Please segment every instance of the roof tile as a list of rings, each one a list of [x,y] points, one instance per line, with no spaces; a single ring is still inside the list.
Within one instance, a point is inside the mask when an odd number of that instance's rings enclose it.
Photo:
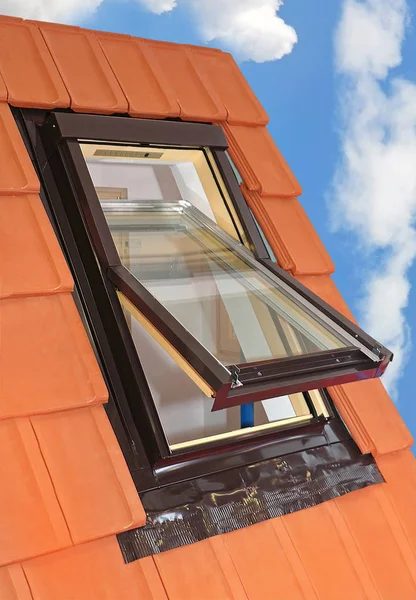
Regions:
[[[38,23],[39,27],[71,98],[71,108],[78,112],[89,112],[101,114],[123,113],[127,112],[128,103],[120,87],[96,38],[92,32],[78,28],[45,23]]]
[[[392,453],[378,457],[377,462],[380,469],[388,485],[385,487],[385,491],[388,495],[406,534],[407,538],[413,549],[414,554],[416,555],[416,530],[415,507],[416,485],[416,458],[409,449],[401,452]]]
[[[8,104],[0,103],[0,195],[9,194],[17,194],[29,192],[39,192],[40,185],[32,164]]]
[[[170,86],[163,70],[151,53],[142,51],[145,43],[129,36],[96,32],[96,36],[129,103],[128,111],[130,115],[137,117],[157,118],[166,117],[178,117],[180,113],[180,108],[173,90]]]
[[[228,560],[224,566],[220,561],[220,556],[216,552],[217,547],[210,538],[203,541],[159,554],[153,556],[157,568],[168,596],[170,600],[212,600],[216,599],[227,600],[243,600],[241,593],[241,586],[236,585],[235,579],[229,577],[230,564]]]
[[[194,46],[188,46],[194,58],[194,62],[205,80],[210,81],[227,110],[227,122],[237,125],[266,125],[270,119],[257,98],[231,55],[216,49]]]
[[[73,547],[63,551],[31,560],[23,563],[23,568],[32,592],[33,600],[167,600],[151,557],[125,565],[116,537],[110,537]]]
[[[257,191],[263,197],[269,197],[292,198],[301,195],[302,189],[284,158],[275,144],[269,132],[266,127],[258,127],[224,124],[224,129],[229,145],[229,153],[241,175],[245,184],[250,191]]]
[[[0,455],[4,458],[0,463],[0,513],[6,517],[0,520],[0,565],[10,563],[69,546],[71,542],[68,530],[32,428],[28,418],[0,421]]]
[[[16,196],[0,196],[0,252],[0,298],[22,295],[35,295],[72,290],[73,286],[72,278],[53,230],[39,197],[33,194]]]
[[[102,406],[32,417],[32,422],[38,441],[74,543],[78,544],[97,538],[120,532],[127,529],[144,525],[146,517],[114,433]]]
[[[165,76],[174,92],[175,96],[180,107],[180,117],[185,120],[203,121],[208,122],[224,121],[226,117],[226,109],[220,102],[214,88],[200,74],[193,55],[187,46],[149,40],[137,40],[143,52],[154,70],[154,61],[157,61]]]
[[[296,279],[306,287],[333,307],[350,320],[356,323],[354,316],[341,295],[336,285],[330,275],[312,276],[314,275],[296,275]],[[273,252],[276,252],[273,243],[272,245]]]
[[[377,379],[372,379],[366,381],[347,384],[329,388],[330,394],[347,425],[354,439],[364,454],[370,452],[375,455],[379,455],[408,448],[413,445],[413,439],[408,429],[386,391],[381,381]]]
[[[34,414],[104,402],[107,397],[107,391],[100,371],[71,294],[67,293],[40,297],[9,299],[0,300],[0,332],[2,344],[0,371],[2,375],[0,383],[0,417],[19,415]]]
[[[249,599],[274,600],[304,600],[305,596],[295,572],[276,534],[270,521],[265,521],[254,526],[234,531],[223,536],[226,546],[239,575],[247,595]]]
[[[0,71],[7,87],[8,101],[12,105],[22,107],[51,108],[69,107],[69,96],[38,27],[33,24],[16,20],[15,22],[0,16]]]
[[[335,267],[326,250],[299,201],[295,198],[291,199],[271,198],[262,198],[258,193],[248,191],[245,185],[241,185],[242,192],[267,238],[276,256],[279,266],[295,275],[322,275],[334,272]]]
[[[402,532],[396,531],[394,523],[386,511],[383,501],[384,491],[382,486],[373,486],[346,495],[334,500],[354,538],[359,551],[369,570],[380,597],[388,599],[414,600],[416,591],[416,571],[411,572],[404,553],[406,550],[403,544]]]
[[[295,547],[301,562],[305,567],[310,578],[319,600],[352,600],[378,599],[367,574],[363,582],[355,567],[356,547],[350,548],[350,553],[336,523],[332,520],[328,505],[332,503],[330,501],[306,510],[302,510],[286,516],[281,520],[277,519],[272,521],[274,526],[282,521]],[[348,585],[342,585],[341,582],[348,582]]]
[[[30,590],[21,566],[20,564],[16,564],[0,568],[0,596],[1,600],[33,600]]]

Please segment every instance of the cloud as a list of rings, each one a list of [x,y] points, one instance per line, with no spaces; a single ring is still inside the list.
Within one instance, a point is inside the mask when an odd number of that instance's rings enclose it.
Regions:
[[[393,77],[389,71],[401,63],[401,48],[404,40],[407,21],[407,9],[405,0],[346,0],[335,39],[338,72],[342,75],[340,93],[341,127],[341,160],[335,176],[330,203],[335,227],[349,230],[355,234],[363,264],[371,265],[368,271],[360,305],[363,326],[376,338],[394,351],[396,357],[384,376],[384,381],[393,396],[397,396],[397,384],[410,353],[410,328],[406,321],[406,309],[411,291],[409,271],[416,258],[416,85],[410,81],[399,77]]]
[[[30,19],[61,22],[68,23],[73,23],[89,16],[97,9],[103,0],[0,0],[0,14],[11,16],[22,17],[26,19]]]
[[[178,5],[190,11],[203,42],[213,42],[234,53],[239,60],[250,60],[261,62],[276,60],[291,52],[297,41],[296,31],[277,14],[284,0],[129,0],[136,2],[144,8],[156,14],[160,14],[172,11]],[[81,23],[83,19],[91,16],[104,0],[0,0],[0,14],[16,16],[25,18],[70,23]]]
[[[277,14],[282,4],[282,0],[182,0],[184,4],[189,4],[192,9],[203,40],[207,42],[213,41],[230,50],[241,60],[250,60],[261,62],[276,60],[291,52],[297,41],[296,31],[282,19]]]

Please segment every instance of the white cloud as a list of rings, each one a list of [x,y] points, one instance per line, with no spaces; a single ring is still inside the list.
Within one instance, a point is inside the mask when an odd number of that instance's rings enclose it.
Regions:
[[[147,9],[156,14],[161,14],[165,12],[169,12],[174,9],[177,5],[177,0],[137,0],[143,7]]]
[[[391,76],[389,70],[401,64],[401,47],[404,40],[407,12],[405,0],[368,0],[364,2],[346,0],[335,40],[338,70],[344,77],[341,85],[340,102],[342,117],[341,140],[342,159],[334,180],[333,196],[330,200],[335,226],[355,232],[360,252],[364,252],[372,266],[367,275],[361,303],[362,324],[371,334],[395,352],[395,358],[384,376],[385,383],[392,394],[396,396],[398,380],[410,353],[410,330],[404,315],[411,291],[408,273],[416,258],[416,85],[406,79]]]
[[[38,20],[71,23],[89,16],[97,9],[103,0],[0,0],[0,14]]]
[[[204,40],[209,42],[214,40],[221,45],[235,53],[240,60],[253,60],[257,62],[263,62],[279,59],[291,52],[297,41],[297,36],[295,30],[284,22],[277,14],[282,4],[282,0],[182,0],[184,4],[188,3],[192,7],[198,27]]]

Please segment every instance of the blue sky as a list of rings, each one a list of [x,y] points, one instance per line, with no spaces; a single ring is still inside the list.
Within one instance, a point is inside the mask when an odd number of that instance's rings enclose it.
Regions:
[[[416,437],[416,404],[413,400],[413,371],[416,365],[416,290],[410,287],[416,280],[416,89],[416,2],[401,0],[288,0],[283,4],[278,0],[70,0],[51,8],[46,0],[0,0],[0,11],[27,17],[75,23],[86,27],[176,42],[211,45],[235,52],[246,77],[270,116],[270,131],[303,187],[302,204],[336,264],[335,282],[360,322],[378,339],[396,351],[398,358],[387,382],[401,414]]]

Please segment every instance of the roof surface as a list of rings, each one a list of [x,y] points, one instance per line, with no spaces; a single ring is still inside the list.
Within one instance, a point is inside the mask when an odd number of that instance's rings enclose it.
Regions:
[[[281,266],[346,315],[351,316],[332,279],[333,264],[296,197],[302,190],[267,131],[267,117],[230,55],[216,50],[165,43],[56,25],[0,17],[0,331],[1,339],[0,388],[0,600],[329,600],[414,600],[416,596],[416,463],[409,449],[413,440],[379,380],[343,385],[329,391],[361,451],[374,453],[385,482],[299,512],[125,565],[114,534],[145,523],[145,515],[103,407],[108,395],[71,293],[74,284],[38,194],[40,185],[9,107],[60,108],[99,114],[127,113],[134,117],[170,118],[221,123],[229,140],[230,153],[243,178],[242,191],[267,236]]]

